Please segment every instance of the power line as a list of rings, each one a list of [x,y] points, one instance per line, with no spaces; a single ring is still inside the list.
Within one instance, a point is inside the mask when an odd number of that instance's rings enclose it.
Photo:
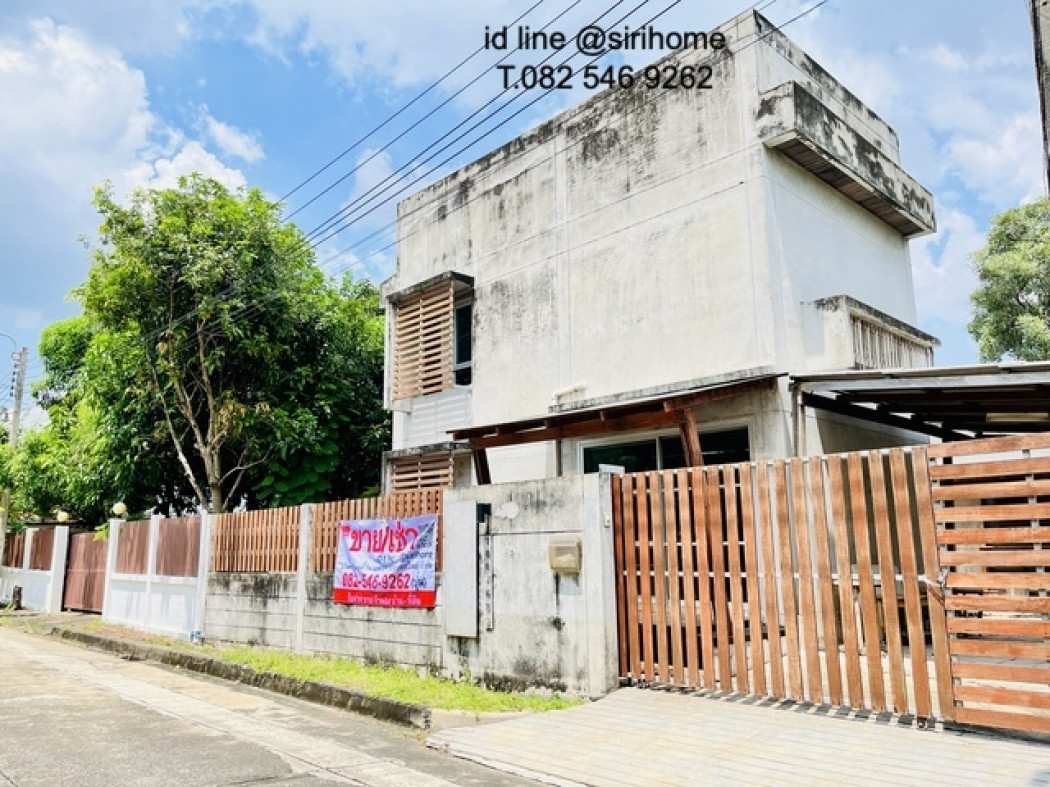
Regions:
[[[491,70],[521,49],[517,47],[484,69],[475,77],[395,137],[373,152],[365,159],[359,162],[349,171],[330,184],[323,190],[285,217],[290,219],[328,193],[364,167],[364,166],[450,103],[483,78],[491,74]],[[543,25],[539,30],[544,30],[553,24],[579,4],[583,0],[574,0],[567,8]],[[498,96],[480,109],[489,106]],[[474,54],[485,49],[482,45]],[[626,0],[619,0],[615,5],[619,5]],[[349,149],[339,156],[339,158],[348,153]],[[519,17],[512,25],[523,17]]]
[[[827,0],[820,0],[820,1],[805,9],[801,12],[784,23],[774,28],[780,30],[786,27],[811,13],[829,1]],[[766,36],[756,33],[752,39],[742,46],[738,47],[734,52],[739,53],[759,43]],[[433,206],[437,201],[445,199],[446,195],[436,196],[436,197],[423,205],[419,206],[409,214],[401,215],[401,220],[420,210]],[[249,316],[256,312],[260,308],[258,303],[254,305],[247,307],[237,314]],[[366,256],[374,256],[398,244],[398,240],[395,240],[376,250]],[[357,260],[349,265],[345,268],[339,271],[334,271],[333,273],[345,272],[361,263],[365,259],[356,255]],[[383,230],[378,230],[370,235],[364,240],[366,241],[377,234],[392,226],[396,226],[397,221],[387,225]],[[314,242],[313,247],[315,248],[335,234],[333,233],[326,237]],[[403,188],[400,191],[404,191],[416,182],[429,174],[428,172]],[[659,97],[655,94],[644,102],[643,106],[647,105]],[[367,213],[357,217],[349,223],[359,220],[379,207],[378,205]],[[768,0],[763,7],[767,8],[779,1],[777,0]],[[345,251],[351,252],[360,246],[364,241],[362,241]],[[674,4],[671,5],[662,12],[652,19],[654,20],[668,11]],[[464,207],[471,203],[475,200],[473,199],[455,209]],[[496,129],[492,129],[476,141],[482,139]],[[573,145],[583,144],[581,140]],[[412,232],[406,237],[410,237],[416,232]],[[552,156],[544,160],[549,160],[556,154],[552,154]],[[563,153],[565,149],[559,152]],[[545,96],[540,96],[541,99]],[[636,110],[628,110],[631,111],[638,111]],[[438,167],[442,166],[439,163]],[[416,230],[417,232],[422,230]],[[403,240],[404,238],[398,239]]]
[[[191,310],[177,318],[166,328],[157,330],[143,337],[146,342],[160,337],[170,327],[191,318],[200,311],[197,309],[191,309]],[[786,27],[811,13],[828,2],[828,0],[821,0],[805,9],[795,16],[777,27],[777,29],[782,29]],[[258,302],[245,307],[232,314],[233,317],[244,316],[249,316],[259,310],[262,305]],[[359,256],[355,254],[356,261],[345,267],[331,272],[334,275],[345,272],[358,265],[364,260]],[[509,118],[495,128],[491,129],[468,145],[463,150],[467,149],[480,141],[492,133],[509,120]],[[764,37],[756,34],[753,40],[749,42],[735,51],[739,52],[756,44]],[[308,248],[315,249],[322,243],[329,239],[332,236],[330,235],[322,239],[306,245]],[[345,256],[351,252],[351,250],[343,250],[335,255],[329,260],[334,262],[339,257]],[[372,252],[367,256],[373,256],[395,245],[396,241],[380,249]],[[677,0],[652,19],[655,19],[667,12],[681,1]],[[761,8],[767,8],[779,1],[777,0],[768,0]],[[358,221],[373,210],[370,210],[369,212],[355,218],[351,223]],[[261,299],[263,301],[272,299],[277,293]],[[406,189],[422,178],[418,178],[406,187]],[[542,98],[553,91],[546,91],[541,97]],[[532,101],[529,106],[531,106],[537,102]],[[227,290],[226,294],[230,294],[231,290]],[[344,225],[339,231],[346,228]],[[653,101],[655,97],[648,100]],[[357,246],[351,247],[356,248]]]
[[[170,322],[166,328],[157,330],[145,337],[146,341],[154,340],[158,338],[167,330],[171,327],[180,324],[185,321],[192,318],[195,314],[199,313],[199,309],[191,309],[191,310]],[[317,242],[312,242],[308,239],[304,238],[302,246],[298,249],[292,249],[293,253],[299,251],[314,250],[328,238],[325,238]],[[595,21],[599,21],[614,9],[623,4],[627,0],[619,0],[604,11]],[[622,17],[613,24],[619,24],[626,19],[639,8],[646,4],[649,0],[641,0],[643,1],[630,12]],[[649,21],[653,21],[661,16],[673,7],[681,2],[681,0],[674,0],[668,8],[658,14]],[[499,126],[490,130],[474,141],[473,145],[480,141],[506,123],[506,121]],[[220,297],[232,294],[234,288],[230,287],[225,292],[220,294]],[[245,308],[249,313],[258,308],[258,303],[254,307],[250,306]],[[510,92],[509,90],[502,90],[497,96],[504,94]],[[548,90],[540,97],[542,98],[552,92],[552,90]],[[462,150],[470,149],[468,146]],[[418,182],[418,179],[412,182]],[[340,215],[337,212],[336,216]],[[264,300],[269,300],[269,297]],[[536,103],[535,100],[532,104]],[[514,114],[520,114],[520,112]]]

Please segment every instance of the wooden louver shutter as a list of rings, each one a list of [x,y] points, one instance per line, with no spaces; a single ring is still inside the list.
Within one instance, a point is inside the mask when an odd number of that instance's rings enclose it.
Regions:
[[[454,302],[453,283],[449,281],[412,296],[396,304],[394,323],[394,364],[393,399],[402,399],[445,390],[453,386],[453,312]]]
[[[453,458],[451,453],[444,452],[394,459],[391,463],[392,473],[391,492],[431,488],[451,487],[453,478]]]

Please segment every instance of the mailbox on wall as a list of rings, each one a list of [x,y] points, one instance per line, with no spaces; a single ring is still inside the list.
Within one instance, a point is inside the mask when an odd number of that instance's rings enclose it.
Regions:
[[[582,562],[582,543],[580,537],[576,535],[557,535],[551,537],[548,547],[549,566],[551,570],[559,573],[576,574],[580,573]]]

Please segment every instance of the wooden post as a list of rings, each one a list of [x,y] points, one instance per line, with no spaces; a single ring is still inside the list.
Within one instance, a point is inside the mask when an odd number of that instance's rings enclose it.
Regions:
[[[472,452],[476,478],[479,485],[486,485],[491,484],[491,476],[487,456],[487,450],[484,448],[474,448]]]
[[[680,435],[682,442],[686,460],[686,465],[690,467],[703,466],[702,452],[695,415],[691,407],[686,407],[677,411],[676,418],[679,424]]]

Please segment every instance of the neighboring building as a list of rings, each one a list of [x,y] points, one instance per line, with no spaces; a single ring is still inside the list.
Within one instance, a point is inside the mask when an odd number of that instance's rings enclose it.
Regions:
[[[704,62],[712,67],[711,90],[609,89],[407,199],[399,205],[397,271],[384,285],[388,314],[386,406],[393,411],[393,450],[387,455],[387,484],[392,490],[442,484],[530,479],[593,470],[601,463],[625,465],[631,470],[843,450],[915,440],[906,433],[824,412],[800,430],[786,375],[843,369],[932,366],[935,339],[917,329],[908,239],[935,230],[931,194],[900,168],[897,136],[884,122],[758,13],[746,12],[721,27],[730,44],[720,52],[683,52],[663,62]]]

